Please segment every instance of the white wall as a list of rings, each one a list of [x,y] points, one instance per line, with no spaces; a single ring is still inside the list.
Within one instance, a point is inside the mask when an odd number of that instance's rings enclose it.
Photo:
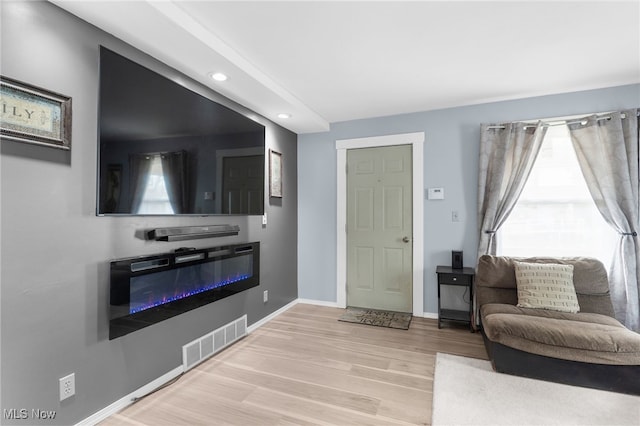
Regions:
[[[445,188],[445,201],[424,200],[424,263],[425,267],[424,282],[425,312],[437,313],[437,294],[435,270],[437,265],[451,265],[451,250],[464,250],[464,266],[475,266],[477,247],[477,163],[479,148],[479,128],[481,123],[502,122],[546,118],[640,107],[640,84],[619,87],[493,103],[471,106],[360,120],[332,124],[330,132],[300,135],[298,148],[299,182],[299,266],[298,271],[299,297],[328,302],[336,302],[336,140],[425,131],[424,188],[441,187]],[[454,209],[460,213],[460,222],[451,222],[451,213]]]

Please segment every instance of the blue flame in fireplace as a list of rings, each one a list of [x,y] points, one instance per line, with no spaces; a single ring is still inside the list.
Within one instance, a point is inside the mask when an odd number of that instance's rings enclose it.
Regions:
[[[241,275],[231,279],[227,279],[220,282],[210,284],[194,290],[184,292],[170,296],[164,295],[160,300],[154,301],[141,305],[135,305],[137,306],[130,305],[130,309],[129,313],[132,314],[136,313],[155,307],[159,306],[178,300],[192,296],[237,282],[250,278],[252,275]]]
[[[132,314],[216,289],[251,278],[253,270],[252,260],[251,256],[240,256],[207,263],[184,266],[179,268],[130,278],[130,289],[129,314]]]

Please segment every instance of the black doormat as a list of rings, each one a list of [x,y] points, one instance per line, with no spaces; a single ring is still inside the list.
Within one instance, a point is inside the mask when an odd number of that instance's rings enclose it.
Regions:
[[[399,329],[408,330],[409,328],[412,317],[412,313],[407,313],[388,311],[351,307],[348,307],[339,319],[339,321],[355,323],[367,325]]]

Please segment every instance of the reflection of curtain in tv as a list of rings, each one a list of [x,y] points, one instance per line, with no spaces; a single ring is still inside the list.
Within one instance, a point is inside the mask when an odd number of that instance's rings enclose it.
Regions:
[[[131,187],[130,191],[131,195],[131,207],[130,212],[134,214],[138,212],[142,202],[146,187],[152,162],[152,157],[147,154],[133,154],[129,156],[130,170],[130,177]]]
[[[161,156],[164,180],[170,203],[175,214],[181,214],[188,211],[187,201],[186,180],[186,167],[187,153],[184,151],[164,153]]]

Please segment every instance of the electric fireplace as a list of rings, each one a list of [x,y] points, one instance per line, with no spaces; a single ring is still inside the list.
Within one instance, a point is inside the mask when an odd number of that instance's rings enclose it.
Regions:
[[[259,242],[198,249],[179,249],[174,252],[147,256],[115,260],[110,263],[110,315],[109,340],[114,339],[188,311],[259,285]]]

